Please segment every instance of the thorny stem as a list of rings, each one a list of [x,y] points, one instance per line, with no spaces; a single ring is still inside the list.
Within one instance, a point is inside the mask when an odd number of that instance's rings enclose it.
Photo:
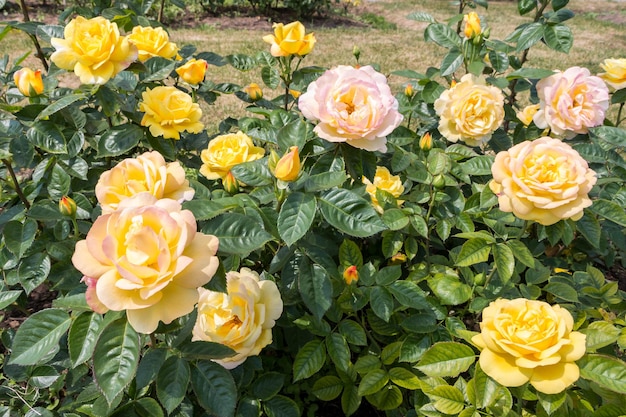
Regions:
[[[30,38],[34,44],[35,48],[37,52],[36,55],[40,60],[46,72],[48,72],[49,68],[47,61],[45,60],[45,56],[39,43],[37,37],[33,34],[27,33]],[[24,0],[20,0],[20,6],[22,11],[23,17],[24,22],[30,22],[30,18],[29,18],[27,6]]]
[[[5,164],[14,184],[16,193],[26,208],[26,209],[30,209],[31,205],[30,203],[24,194],[20,186],[14,171],[9,160],[5,159],[1,159],[2,163]]]

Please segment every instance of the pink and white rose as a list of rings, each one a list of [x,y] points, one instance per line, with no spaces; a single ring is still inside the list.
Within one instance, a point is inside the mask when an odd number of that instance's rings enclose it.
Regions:
[[[563,72],[558,72],[537,82],[537,93],[540,100],[540,108],[533,118],[536,126],[543,129],[549,127],[554,134],[568,138],[572,138],[578,134],[586,134],[590,127],[598,126],[603,123],[609,104],[609,92],[607,86],[601,78],[591,75],[588,69],[580,67],[572,67]]]
[[[385,76],[377,72],[370,66],[356,68],[349,66],[338,66],[327,71],[319,78],[308,86],[308,91],[299,97],[298,105],[306,119],[319,122],[314,130],[319,137],[331,142],[344,142],[354,147],[371,151],[386,152],[386,137],[402,122],[403,117],[398,111],[398,102],[392,94]]]

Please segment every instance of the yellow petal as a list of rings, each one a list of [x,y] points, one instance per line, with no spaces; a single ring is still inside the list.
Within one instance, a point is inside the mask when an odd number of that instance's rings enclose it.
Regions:
[[[481,367],[486,374],[501,384],[508,387],[515,387],[520,386],[528,382],[533,371],[515,366],[515,362],[514,358],[506,354],[499,355],[494,353],[489,349],[485,349],[481,352],[479,361]]]
[[[543,367],[539,367],[535,369],[530,379],[530,383],[539,391],[546,394],[556,394],[561,392],[579,379],[579,367],[574,363],[559,363],[557,364]]]

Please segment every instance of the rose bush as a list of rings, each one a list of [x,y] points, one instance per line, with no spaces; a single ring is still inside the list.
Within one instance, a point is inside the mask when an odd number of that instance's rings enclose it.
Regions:
[[[0,415],[85,416],[366,416],[491,416],[620,417],[626,406],[626,294],[619,281],[626,262],[624,87],[602,83],[620,79],[619,62],[598,61],[598,78],[580,68],[528,68],[529,48],[540,42],[552,50],[566,53],[572,44],[567,1],[517,1],[521,24],[502,41],[467,7],[487,5],[482,1],[459,3],[460,13],[444,23],[421,11],[410,16],[426,23],[425,38],[443,47],[442,61],[422,74],[408,68],[383,74],[355,47],[356,66],[341,61],[331,69],[315,66],[316,38],[299,22],[277,24],[266,38],[265,50],[222,56],[173,41],[134,2],[101,10],[102,17],[76,17],[62,26],[10,21],[6,27],[26,31],[40,43],[42,92],[21,86],[20,64],[0,59],[0,266],[0,307],[7,318],[0,329]],[[207,128],[201,112],[231,93],[249,112]],[[248,86],[214,80],[212,65],[247,72]],[[47,296],[53,301],[34,312],[33,302]]]

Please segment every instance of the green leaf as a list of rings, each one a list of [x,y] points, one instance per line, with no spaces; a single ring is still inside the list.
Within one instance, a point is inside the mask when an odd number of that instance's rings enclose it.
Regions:
[[[553,10],[556,11],[563,8],[564,7],[569,3],[569,0],[552,0],[551,2]]]
[[[431,23],[426,29],[424,33],[424,37],[426,41],[432,41],[443,47],[450,49],[456,47],[460,47],[461,43],[461,39],[457,33],[453,29],[446,25],[441,23]]]
[[[326,346],[328,355],[338,370],[345,372],[348,370],[351,356],[347,341],[341,333],[331,333],[326,339]]]
[[[10,305],[18,299],[22,292],[21,290],[11,290],[9,291],[4,291],[0,292],[0,310],[2,310],[6,308],[6,307]]]
[[[50,121],[38,121],[33,124],[26,134],[27,139],[36,147],[46,152],[54,154],[63,154],[67,153],[67,145],[66,140],[58,126]]]
[[[353,265],[359,267],[363,266],[363,258],[360,249],[356,243],[348,239],[344,239],[339,249],[339,258],[341,265],[345,266],[349,266]]]
[[[456,415],[462,411],[465,407],[465,403],[463,393],[458,388],[447,385],[439,385],[427,393],[428,397],[433,401],[433,406],[442,413],[452,415]]]
[[[426,299],[424,291],[413,282],[404,280],[399,280],[386,287],[389,291],[399,303],[406,307],[417,309],[419,310],[430,309],[430,305]]]
[[[267,401],[263,402],[263,406],[264,410],[268,417],[300,417],[300,411],[297,404],[290,398],[280,395],[274,397]]]
[[[342,412],[347,416],[349,416],[356,412],[360,405],[362,397],[358,394],[358,390],[356,386],[349,384],[345,384],[343,392],[341,398]]]
[[[44,309],[33,314],[21,324],[16,333],[11,346],[11,355],[9,363],[16,365],[36,365],[58,346],[60,340],[70,326],[71,320],[66,311],[58,309]]]
[[[171,414],[174,410],[182,401],[185,397],[190,380],[191,371],[187,361],[177,356],[170,356],[161,367],[156,378],[156,389],[157,397],[168,413]]]
[[[268,241],[272,240],[272,236],[266,232],[256,219],[237,213],[225,213],[209,221],[202,229],[203,232],[214,235],[219,239],[219,251],[228,254],[246,255],[255,250],[262,248]]]
[[[453,342],[440,342],[434,344],[431,348],[426,351],[418,363],[415,367],[425,374],[431,377],[456,377],[461,373],[466,371],[476,361],[476,356],[472,348],[464,344]]]
[[[156,400],[148,397],[144,397],[137,400],[129,402],[119,408],[116,409],[114,413],[109,416],[111,417],[163,417],[163,411]]]
[[[403,397],[402,393],[398,387],[391,385],[373,394],[367,396],[367,400],[378,409],[383,410],[395,410],[401,405],[403,401]]]
[[[558,24],[556,25],[548,25],[544,27],[544,39],[548,47],[559,52],[566,53],[568,54],[573,44],[573,36],[571,30],[565,24]]]
[[[480,156],[476,156],[460,164],[461,169],[468,175],[472,175],[476,176],[483,175],[491,175],[491,167],[493,166],[494,156],[482,155]]]
[[[261,69],[261,77],[266,86],[272,89],[276,89],[280,82],[280,75],[277,69],[269,66],[266,66]]]
[[[592,354],[587,354],[580,359],[577,363],[580,369],[580,373],[582,378],[598,383],[601,386],[615,392],[622,394],[626,394],[626,363],[614,357],[604,355]]]
[[[231,54],[233,55],[228,55],[223,58],[232,66],[237,69],[241,71],[247,71],[252,69],[257,66],[257,62],[254,58],[247,55],[241,54]]]
[[[534,68],[522,68],[515,71],[507,75],[507,79],[511,80],[519,78],[540,79],[547,77],[554,74],[554,71],[550,70]]]
[[[15,255],[18,259],[22,258],[24,254],[32,244],[35,238],[38,228],[37,222],[31,219],[25,219],[24,223],[14,220],[8,221],[4,227],[3,234],[6,247],[9,251]]]
[[[251,395],[263,401],[266,401],[278,394],[283,387],[285,378],[284,374],[277,372],[268,372],[256,377],[250,388]]]
[[[109,404],[117,397],[134,378],[139,360],[139,335],[124,317],[115,321],[105,328],[97,341],[94,352],[93,369],[96,382]]]
[[[580,232],[584,237],[587,241],[593,245],[593,247],[600,247],[601,231],[601,227],[599,221],[593,216],[589,215],[589,213],[585,213],[583,217],[576,222],[576,230]]]
[[[370,295],[370,302],[372,309],[377,316],[386,322],[388,322],[390,318],[393,311],[394,302],[391,293],[384,287],[376,286],[371,289]]]
[[[308,259],[303,257],[300,263],[300,268],[298,276],[298,287],[303,301],[306,306],[315,316],[319,320],[323,317],[325,313],[330,307],[332,303],[332,286],[327,272],[319,264],[311,264]]]
[[[463,244],[456,260],[456,266],[468,266],[487,261],[488,259],[491,248],[484,239],[476,238],[474,239],[470,239]]]
[[[580,330],[580,332],[586,335],[586,347],[587,351],[594,351],[603,347],[607,346],[616,342],[622,331],[610,323],[605,321],[597,321],[592,323],[586,328]]]
[[[302,119],[298,118],[286,124],[285,126],[281,127],[277,134],[277,142],[281,151],[286,152],[293,146],[297,146],[300,150],[304,147],[308,133],[309,124]]]
[[[513,252],[506,244],[502,243],[498,243],[492,246],[493,254],[496,267],[498,274],[503,282],[503,283],[507,283],[511,277],[514,271],[515,264],[515,260]]]
[[[153,382],[156,377],[161,365],[166,359],[168,352],[165,348],[149,348],[144,354],[138,366],[135,380],[136,388],[140,390],[146,387]]]
[[[517,46],[516,48],[517,52],[520,52],[531,47],[541,40],[543,36],[544,32],[544,25],[539,22],[528,23],[521,32],[519,37],[517,41]]]
[[[565,283],[561,282],[551,282],[543,287],[543,291],[545,291],[554,295],[559,299],[572,302],[578,302],[578,293],[576,289],[569,285]]]
[[[82,93],[81,93],[67,95],[62,97],[58,100],[49,105],[38,115],[36,120],[40,120],[44,119],[57,112],[69,106],[77,101],[85,99],[86,95]]]
[[[521,16],[533,10],[537,5],[537,0],[517,0],[518,10]]]
[[[494,70],[501,73],[505,72],[509,66],[509,61],[508,57],[506,53],[493,50],[489,51],[489,61]]]
[[[64,196],[68,195],[70,190],[71,178],[67,172],[57,164],[55,164],[52,169],[52,171],[49,184],[48,183],[47,189],[48,193],[51,198],[60,200]]]
[[[144,133],[142,129],[135,125],[127,124],[120,126],[116,126],[108,130],[98,141],[98,157],[102,158],[121,155],[129,151],[135,147],[143,137]]]
[[[412,372],[404,368],[399,367],[395,367],[389,370],[389,376],[392,382],[401,387],[411,390],[416,390],[420,388],[421,384],[418,377]]]
[[[189,360],[202,360],[221,359],[233,356],[236,352],[229,347],[216,342],[202,341],[195,341],[184,344],[180,347],[180,351],[183,357]]]
[[[212,361],[201,360],[196,362],[191,371],[191,380],[194,393],[199,404],[210,414],[219,417],[230,417],[234,416],[237,400],[237,388],[233,378],[229,371],[220,365]]]
[[[267,186],[273,184],[273,177],[267,165],[267,161],[266,157],[258,160],[241,163],[234,166],[231,171],[235,178],[247,185],[255,187]]]
[[[345,319],[339,323],[338,328],[339,331],[344,337],[349,344],[360,346],[367,346],[367,339],[365,331],[362,326],[355,321],[349,319]]]
[[[433,16],[425,12],[413,12],[406,16],[407,19],[414,20],[420,22],[436,23],[436,21]]]
[[[480,366],[478,362],[475,369],[474,377],[468,384],[468,392],[471,402],[478,408],[486,408],[490,406],[495,402],[499,384],[487,375],[485,373]]]
[[[292,245],[306,234],[310,228],[314,220],[317,208],[317,203],[314,195],[295,192],[288,195],[281,208],[278,217],[278,230],[281,237],[289,247]]]
[[[612,201],[600,199],[593,201],[592,207],[591,205],[588,210],[611,221],[621,226],[626,227],[626,209],[621,205]]]
[[[505,242],[505,243],[509,248],[512,252],[515,258],[519,261],[526,266],[530,268],[534,267],[535,260],[533,255],[524,243],[518,240],[510,240]]]
[[[373,394],[381,390],[386,385],[389,380],[389,376],[387,372],[383,369],[376,369],[367,373],[363,378],[360,383],[358,387],[358,395],[362,396],[369,395]]]
[[[83,312],[73,321],[69,330],[68,339],[68,343],[69,355],[73,368],[85,362],[92,357],[101,327],[103,320],[102,315],[92,312]]]
[[[384,211],[382,218],[383,222],[390,230],[400,230],[406,227],[409,223],[409,217],[404,211],[399,209],[392,208]]]
[[[460,281],[459,278],[453,275],[443,274],[437,274],[427,279],[427,283],[442,304],[447,305],[459,305],[469,300],[472,294],[472,290],[470,286]]]
[[[440,66],[441,76],[446,76],[452,74],[462,65],[464,57],[461,52],[458,48],[452,48],[444,57]]]
[[[325,345],[322,340],[314,339],[305,344],[302,348],[299,349],[294,360],[293,367],[293,382],[303,379],[309,378],[320,370],[326,361],[326,350]]]
[[[567,398],[567,395],[565,391],[563,391],[557,394],[545,394],[539,391],[538,390],[537,395],[539,403],[549,416],[551,415],[564,404]]]
[[[341,380],[337,377],[332,375],[328,375],[322,377],[315,381],[312,389],[312,393],[318,398],[323,401],[331,401],[338,397],[341,393],[343,389],[343,384]]]
[[[367,237],[375,234],[385,229],[385,226],[370,203],[353,192],[347,189],[337,188],[326,192],[320,199],[320,210],[323,216],[328,223],[339,230],[351,236],[360,237]]]
[[[51,261],[49,256],[44,252],[39,252],[33,254],[22,260],[18,268],[17,274],[20,283],[28,295],[31,292],[48,278],[51,268]]]
[[[233,197],[226,197],[222,198],[218,198],[213,200],[205,199],[196,199],[184,202],[183,208],[192,211],[196,220],[208,220],[216,217],[221,214],[239,206],[241,203],[240,199]]]

